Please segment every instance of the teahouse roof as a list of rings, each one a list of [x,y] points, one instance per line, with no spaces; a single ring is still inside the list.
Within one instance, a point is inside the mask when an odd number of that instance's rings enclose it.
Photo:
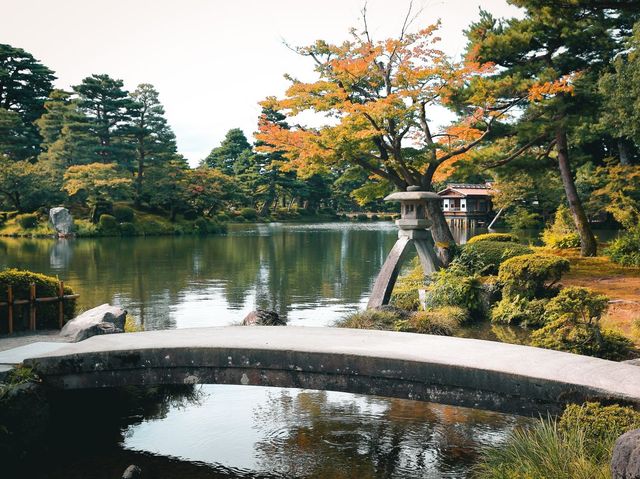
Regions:
[[[492,196],[496,191],[492,189],[490,184],[448,184],[446,188],[437,193],[440,198],[446,197],[457,197],[480,196]]]

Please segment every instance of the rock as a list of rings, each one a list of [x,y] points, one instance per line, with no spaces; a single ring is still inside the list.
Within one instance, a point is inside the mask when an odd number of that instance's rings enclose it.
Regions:
[[[255,325],[270,326],[282,326],[286,325],[286,320],[280,318],[277,312],[259,309],[258,309],[251,312],[246,316],[242,322],[242,325],[247,326]]]
[[[130,465],[124,472],[122,476],[122,479],[138,479],[142,477],[142,469],[135,465]]]
[[[58,236],[64,237],[69,236],[73,234],[73,218],[69,210],[63,207],[54,207],[49,210],[49,218],[52,225],[58,234]]]
[[[624,434],[618,438],[614,446],[611,464],[612,479],[640,479],[640,429],[635,429]]]
[[[104,304],[86,311],[67,323],[61,330],[60,335],[70,337],[73,342],[81,341],[95,335],[102,334],[107,334],[123,332],[126,318],[127,312],[120,307]]]

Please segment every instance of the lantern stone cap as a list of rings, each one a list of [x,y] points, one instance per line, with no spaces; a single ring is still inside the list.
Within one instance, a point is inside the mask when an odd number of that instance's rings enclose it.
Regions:
[[[385,197],[383,201],[413,201],[432,200],[441,199],[437,194],[433,192],[421,191],[407,191],[405,192],[395,192]]]

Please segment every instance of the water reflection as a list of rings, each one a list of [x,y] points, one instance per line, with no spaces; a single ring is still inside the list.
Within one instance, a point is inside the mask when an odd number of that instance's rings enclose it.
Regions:
[[[203,386],[204,397],[197,406],[169,411],[165,417],[144,422],[127,430],[124,445],[125,449],[162,455],[172,455],[186,461],[209,464],[214,468],[224,467],[253,474],[270,473],[280,477],[332,478],[427,477],[465,477],[475,459],[480,446],[498,443],[515,425],[528,423],[526,419],[482,411],[411,401],[380,398],[330,392],[232,386]]]

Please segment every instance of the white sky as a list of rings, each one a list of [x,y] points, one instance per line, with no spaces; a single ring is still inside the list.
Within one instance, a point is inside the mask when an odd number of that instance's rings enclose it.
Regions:
[[[168,120],[177,136],[179,150],[194,165],[219,143],[229,129],[240,126],[251,139],[260,109],[257,103],[269,95],[281,96],[288,84],[283,77],[284,72],[306,80],[312,80],[312,64],[284,46],[283,40],[292,45],[307,45],[320,38],[337,43],[345,39],[350,26],[360,26],[362,0],[109,0],[1,0],[3,13],[0,42],[23,48],[57,73],[56,87],[67,89],[92,73],[105,73],[124,80],[126,89],[132,90],[140,83],[151,83],[156,87],[165,106]],[[442,20],[440,47],[453,56],[462,53],[465,45],[463,31],[470,22],[477,18],[480,6],[498,16],[513,16],[518,11],[503,0],[414,0],[414,8],[423,8],[416,28]],[[408,0],[368,0],[368,27],[376,39],[397,35],[408,5]]]

